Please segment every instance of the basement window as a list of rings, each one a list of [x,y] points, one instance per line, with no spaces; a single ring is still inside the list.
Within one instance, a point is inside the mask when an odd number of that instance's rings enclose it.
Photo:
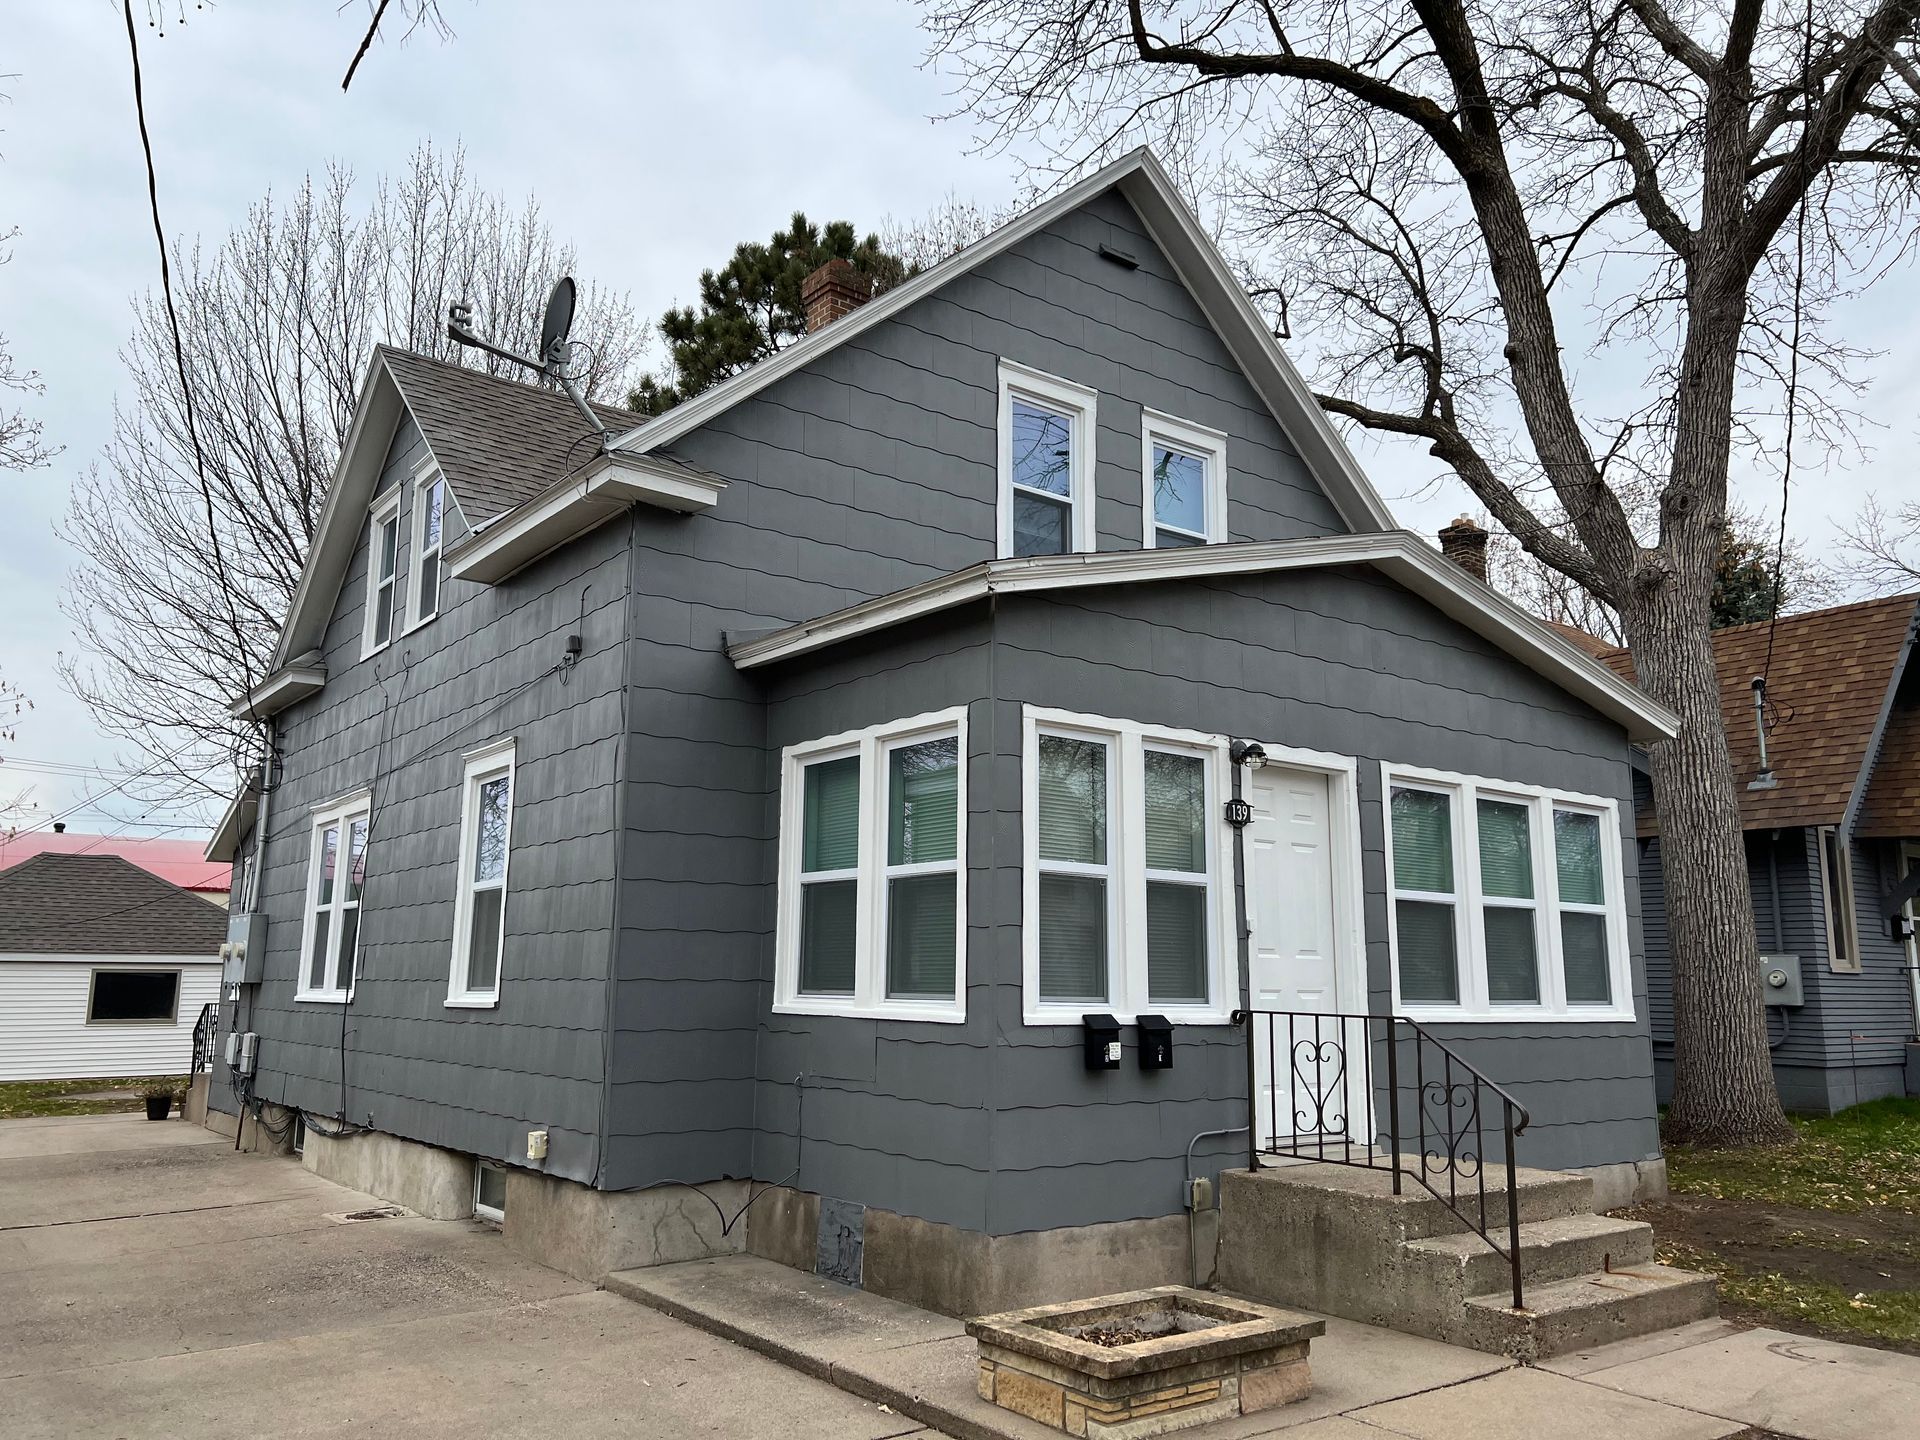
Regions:
[[[475,1177],[473,1206],[475,1217],[498,1224],[504,1223],[507,1195],[507,1175],[504,1167],[485,1160],[477,1160],[475,1164]]]
[[[87,1024],[173,1024],[177,1021],[178,998],[181,972],[177,970],[100,969],[92,972],[87,1018]]]

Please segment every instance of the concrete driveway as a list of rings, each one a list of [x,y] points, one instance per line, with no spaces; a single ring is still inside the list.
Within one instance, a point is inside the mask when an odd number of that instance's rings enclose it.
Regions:
[[[389,1436],[719,1436],[798,1440],[871,1440],[935,1432],[706,1333],[517,1257],[486,1225],[403,1218],[350,1219],[381,1202],[314,1177],[293,1160],[236,1154],[217,1135],[183,1123],[105,1116],[0,1122],[0,1430],[10,1437],[297,1436],[353,1431]]]

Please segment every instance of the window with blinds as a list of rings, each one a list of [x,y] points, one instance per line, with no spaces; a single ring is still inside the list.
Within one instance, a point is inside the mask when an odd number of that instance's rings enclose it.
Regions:
[[[1578,1019],[1632,1019],[1616,802],[1497,781],[1389,766],[1386,770],[1394,979],[1397,1004],[1404,1010],[1433,1018],[1510,1018],[1517,1014]]]
[[[964,711],[956,710],[788,748],[784,762],[775,1008],[805,1012],[957,1021],[964,1018]]]
[[[1155,731],[1132,723],[1029,709],[1026,747],[1027,787],[1024,1010],[1029,1024],[1075,1023],[1087,1010],[1113,1011],[1127,1023],[1140,1011],[1186,1012],[1186,1019],[1206,1018],[1233,999],[1222,976],[1218,825],[1214,771],[1222,743],[1213,737]]]

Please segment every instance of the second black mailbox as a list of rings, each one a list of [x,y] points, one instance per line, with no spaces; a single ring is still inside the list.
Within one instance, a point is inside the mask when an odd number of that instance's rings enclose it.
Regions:
[[[1139,1063],[1143,1070],[1173,1069],[1173,1026],[1165,1016],[1154,1014],[1141,1014],[1137,1021],[1140,1036]]]

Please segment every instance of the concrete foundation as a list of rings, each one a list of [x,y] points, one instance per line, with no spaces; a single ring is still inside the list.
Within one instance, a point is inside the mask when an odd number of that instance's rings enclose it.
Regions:
[[[309,1128],[304,1145],[305,1167],[323,1178],[396,1204],[430,1219],[463,1219],[473,1215],[474,1170],[472,1157],[373,1131],[331,1138]]]
[[[243,1153],[291,1154],[295,1112],[274,1104],[263,1104],[261,1111],[262,1124],[250,1113],[239,1116],[206,1105],[207,1091],[202,1089],[203,1127],[230,1139],[240,1136],[236,1149]]]
[[[718,1181],[697,1187],[667,1186],[637,1191],[599,1191],[579,1183],[518,1169],[508,1169],[504,1230],[509,1246],[537,1262],[582,1279],[599,1280],[611,1272],[738,1253],[746,1248],[746,1219],[734,1220],[749,1195],[745,1181]]]
[[[191,1124],[202,1125],[206,1123],[209,1108],[208,1099],[211,1077],[209,1073],[200,1073],[192,1077],[181,1107],[181,1118]]]
[[[1189,1284],[1188,1220],[1182,1215],[1000,1236],[993,1236],[869,1207],[860,1211],[862,1230],[860,1288],[954,1317],[1021,1309],[1129,1288]],[[813,1274],[817,1269],[821,1197],[783,1188],[758,1199],[748,1213],[746,1247],[749,1252]],[[1212,1266],[1211,1219],[1201,1240],[1203,1283]]]
[[[1664,1156],[1651,1159],[1591,1167],[1571,1168],[1568,1173],[1587,1176],[1593,1183],[1593,1209],[1599,1213],[1666,1198],[1668,1192],[1667,1169]]]

